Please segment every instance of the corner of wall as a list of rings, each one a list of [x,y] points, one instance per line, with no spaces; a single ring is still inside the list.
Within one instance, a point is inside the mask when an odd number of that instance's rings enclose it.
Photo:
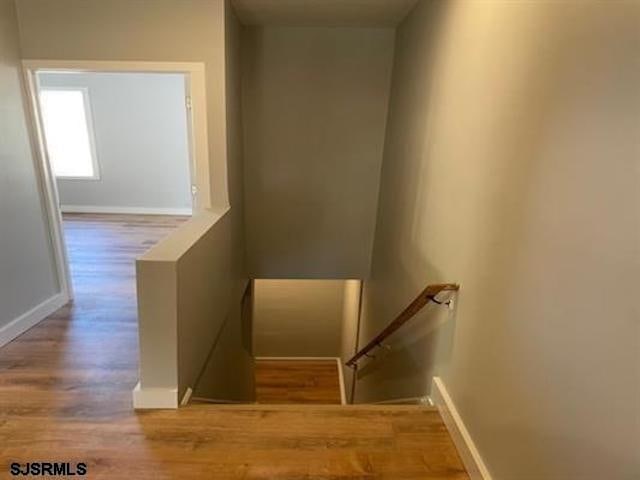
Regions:
[[[70,300],[65,293],[58,293],[37,305],[31,309],[0,328],[0,347],[4,346],[31,328],[63,306]]]

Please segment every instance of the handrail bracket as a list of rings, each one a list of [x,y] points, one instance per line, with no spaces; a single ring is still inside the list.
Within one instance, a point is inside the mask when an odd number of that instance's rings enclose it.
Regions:
[[[441,300],[437,299],[437,295],[444,291],[458,291],[460,287],[456,284],[446,283],[448,284],[433,284],[429,285],[384,329],[365,346],[361,349],[350,359],[346,363],[346,365],[353,368],[357,368],[357,363],[362,357],[375,358],[375,356],[368,353],[375,348],[384,348],[390,351],[391,347],[381,343],[388,337],[419,312],[424,306],[430,302],[440,305],[451,306],[451,300]]]
[[[443,305],[448,306],[451,304],[451,300],[441,301],[437,299],[434,295],[432,295],[427,297],[429,300],[438,305]]]

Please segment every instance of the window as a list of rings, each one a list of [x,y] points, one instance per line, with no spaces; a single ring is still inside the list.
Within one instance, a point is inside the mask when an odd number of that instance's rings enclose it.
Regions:
[[[90,122],[90,114],[87,89],[78,88],[42,88],[40,92],[40,101],[47,152],[54,175],[59,178],[98,179],[99,175],[93,140],[93,134]]]

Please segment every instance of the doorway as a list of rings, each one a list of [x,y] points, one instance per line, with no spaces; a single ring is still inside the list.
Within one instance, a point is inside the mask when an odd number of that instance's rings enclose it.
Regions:
[[[71,263],[88,255],[83,251],[99,245],[98,236],[136,235],[133,226],[163,224],[177,226],[192,213],[210,207],[208,155],[204,82],[204,65],[195,63],[24,61],[24,67],[37,137],[36,147],[60,286],[67,299],[73,298]],[[155,240],[144,239],[142,253],[160,239],[153,236]],[[133,270],[135,256],[128,266]]]

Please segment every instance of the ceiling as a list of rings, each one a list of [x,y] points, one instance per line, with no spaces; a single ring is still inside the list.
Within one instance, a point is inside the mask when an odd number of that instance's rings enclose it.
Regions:
[[[314,26],[372,26],[391,27],[396,26],[400,22],[419,0],[232,0],[235,10],[241,22],[246,25]]]

